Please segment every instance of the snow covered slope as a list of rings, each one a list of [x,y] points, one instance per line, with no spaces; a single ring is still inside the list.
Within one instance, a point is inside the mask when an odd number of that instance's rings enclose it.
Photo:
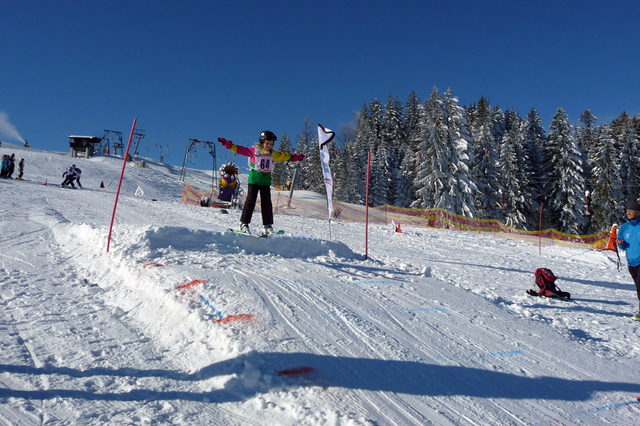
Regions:
[[[364,257],[364,224],[333,223],[331,242],[326,221],[277,215],[275,226],[287,234],[263,239],[224,232],[237,224],[240,214],[180,204],[179,170],[149,161],[149,169],[127,166],[109,253],[106,244],[122,159],[109,156],[73,160],[63,153],[27,149],[3,143],[0,154],[13,153],[26,159],[25,181],[0,180],[2,199],[0,229],[0,424],[44,424],[405,425],[640,424],[640,324],[629,320],[638,307],[634,286],[625,268],[619,272],[611,254],[558,247],[538,247],[522,242],[433,229],[370,227],[369,258]],[[537,267],[550,267],[560,278],[558,285],[572,294],[572,302],[527,297],[525,290],[532,287],[531,275]],[[60,183],[62,173],[73,162],[83,170],[81,191],[41,183]],[[206,189],[211,172],[189,170],[189,182]],[[214,321],[237,315],[252,315],[231,323]],[[260,227],[260,214],[255,214],[252,227]],[[145,193],[141,198],[134,195],[139,186]]]

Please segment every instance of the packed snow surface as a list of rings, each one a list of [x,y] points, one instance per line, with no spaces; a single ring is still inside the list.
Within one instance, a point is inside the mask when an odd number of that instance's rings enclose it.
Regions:
[[[0,423],[25,425],[102,424],[245,425],[640,425],[640,324],[629,318],[639,309],[634,286],[624,265],[618,272],[615,254],[554,246],[540,247],[524,242],[470,233],[403,227],[399,234],[390,226],[371,226],[365,254],[365,225],[276,215],[275,226],[286,234],[263,239],[226,232],[238,226],[239,212],[180,204],[182,185],[178,169],[147,159],[148,169],[127,165],[115,217],[110,250],[105,250],[123,159],[112,155],[73,160],[65,153],[41,151],[3,143],[0,153],[25,157],[25,181],[0,179],[2,197],[0,229]],[[538,267],[548,267],[559,277],[558,286],[572,294],[571,302],[530,297],[524,291],[532,286],[532,272]],[[61,174],[73,162],[81,168],[83,189],[60,189]],[[211,180],[210,172],[189,169],[186,180],[203,190]],[[323,200],[318,195],[296,190],[293,196]],[[251,222],[254,232],[262,227],[258,211]]]

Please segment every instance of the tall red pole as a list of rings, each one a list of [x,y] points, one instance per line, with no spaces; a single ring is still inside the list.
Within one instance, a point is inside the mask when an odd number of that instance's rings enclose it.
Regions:
[[[369,194],[370,172],[370,166],[371,154],[369,151],[368,156],[367,176],[366,195],[366,202],[365,225],[365,260],[369,259],[368,258],[368,202]]]
[[[540,211],[539,226],[539,254],[541,254],[541,248],[542,226],[542,215],[543,203],[541,203]]]
[[[118,187],[116,195],[112,217],[111,222],[110,228],[108,236],[107,249],[106,251],[109,252],[112,231],[118,200],[122,182],[127,160],[128,155],[137,121],[137,118],[134,119],[126,151],[124,157],[123,165]]]

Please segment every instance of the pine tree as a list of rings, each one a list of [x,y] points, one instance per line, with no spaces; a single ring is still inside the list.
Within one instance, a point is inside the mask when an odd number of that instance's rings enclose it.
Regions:
[[[464,111],[458,104],[457,98],[451,96],[451,90],[447,91],[444,97],[440,96],[435,87],[430,97],[425,103],[425,119],[422,136],[422,142],[419,146],[421,153],[416,185],[417,189],[416,200],[411,207],[424,208],[429,207],[428,198],[429,188],[433,188],[433,207],[437,207],[472,218],[475,212],[472,194],[477,189],[473,181],[469,167],[469,151],[470,137]]]
[[[312,162],[308,161],[312,147],[312,142],[314,135],[318,135],[316,129],[313,125],[308,116],[304,120],[300,135],[298,136],[296,154],[304,155],[307,160],[303,161],[298,167],[299,172],[296,177],[296,189],[308,190],[310,185],[308,182],[313,166]]]
[[[326,195],[326,187],[325,187],[320,154],[319,145],[317,135],[311,139],[309,153],[308,157],[304,161],[306,168],[306,172],[305,176],[307,189],[316,193]]]
[[[353,161],[353,168],[360,173],[361,178],[356,183],[356,191],[359,204],[364,204],[366,199],[366,180],[368,156],[369,152],[372,152],[372,157],[374,157],[371,147],[374,145],[374,133],[371,124],[371,120],[366,103],[356,117],[356,134],[354,148],[351,152]]]
[[[616,155],[615,142],[608,125],[603,124],[592,142],[594,148],[597,144],[598,149],[594,151],[592,159],[592,175],[591,182],[593,189],[591,194],[593,217],[592,225],[589,231],[593,233],[610,228],[618,220],[620,213],[625,206],[620,171],[615,160]]]
[[[474,195],[476,210],[479,217],[494,218],[499,215],[499,194],[498,171],[496,167],[497,155],[495,148],[495,113],[491,108],[487,99],[483,95],[475,108],[475,112],[472,116],[474,121],[470,123],[471,129],[473,153],[472,164],[472,171],[478,190]]]
[[[414,174],[412,165],[413,161],[413,153],[411,148],[408,145],[405,149],[405,153],[403,156],[403,160],[399,167],[393,187],[393,192],[394,196],[392,205],[405,208],[409,208],[415,200]]]
[[[543,178],[544,172],[543,147],[546,136],[539,114],[533,107],[526,116],[522,124],[522,142],[525,155],[525,164],[524,168],[528,179],[527,190],[528,196],[525,205],[525,215],[529,223],[536,223],[539,216],[540,204],[543,200],[541,198],[543,191]]]
[[[632,119],[626,113],[622,113],[615,121],[615,137],[616,145],[619,151],[619,166],[622,189],[622,195],[625,205],[632,201],[637,201],[640,195],[639,181],[640,169],[640,150],[639,152],[640,137]]]
[[[582,124],[582,126],[578,126],[577,130],[578,132],[578,143],[588,152],[592,151],[592,147],[598,137],[598,129],[596,123],[597,117],[590,111],[592,110],[586,109],[580,116],[579,120]]]
[[[546,204],[549,208],[552,221],[558,223],[562,232],[578,234],[585,229],[586,222],[585,211],[585,186],[582,154],[578,146],[566,113],[561,107],[552,119],[550,130],[545,149],[549,164],[544,187],[546,191]]]
[[[335,187],[334,192],[334,200],[356,204],[360,202],[357,191],[357,181],[362,180],[360,171],[354,167],[353,155],[354,141],[348,140],[344,145],[336,161],[335,166],[332,170],[334,173],[334,183]]]
[[[383,143],[379,147],[375,155],[372,165],[370,191],[370,205],[375,207],[387,204],[391,204],[392,199],[391,188],[391,180],[389,177],[391,174],[389,163],[391,157],[388,152],[387,145]]]
[[[415,90],[413,90],[407,99],[404,109],[404,132],[405,138],[402,151],[402,156],[399,161],[405,162],[407,156],[409,156],[408,162],[408,171],[412,180],[415,181],[417,177],[417,173],[419,162],[418,154],[419,150],[418,147],[421,142],[422,124],[424,121],[424,107],[419,99]],[[415,194],[410,197],[415,199]],[[407,169],[405,166],[405,174]]]
[[[503,211],[502,216],[506,225],[526,229],[527,219],[525,215],[525,205],[526,201],[524,193],[528,182],[524,166],[526,162],[524,150],[522,144],[522,128],[519,117],[509,114],[508,125],[508,129],[504,135],[499,150],[498,168],[501,174],[501,186],[500,190],[502,197],[501,203]]]
[[[405,143],[410,145],[409,147],[413,153],[417,150],[417,146],[420,142],[421,128],[420,124],[423,118],[424,108],[415,90],[414,89],[408,97],[403,110],[404,112],[403,117],[404,125],[403,134]],[[405,153],[407,148],[405,145]]]
[[[276,162],[274,169],[272,173],[272,181],[273,185],[280,185],[286,188],[286,183],[291,181],[292,177],[292,170],[291,164],[295,163],[281,162]],[[289,153],[293,152],[290,139],[287,133],[284,133],[280,140],[279,147],[278,145],[277,151],[282,152]]]
[[[393,149],[395,152],[400,147],[401,141],[405,139],[403,124],[403,106],[395,97],[394,99],[390,93],[385,106],[382,119],[382,131],[381,140],[387,145],[387,149]]]

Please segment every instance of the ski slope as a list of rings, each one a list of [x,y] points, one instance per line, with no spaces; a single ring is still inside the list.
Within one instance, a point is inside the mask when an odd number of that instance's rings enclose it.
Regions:
[[[179,170],[147,159],[148,169],[127,165],[108,254],[106,244],[122,160],[115,155],[73,160],[66,154],[2,144],[0,155],[13,152],[26,159],[25,181],[0,180],[2,197],[0,229],[0,424],[41,425],[144,424],[201,425],[640,425],[640,325],[629,317],[639,309],[634,286],[625,268],[618,272],[613,254],[560,247],[539,247],[523,242],[436,229],[369,227],[368,258],[364,259],[364,224],[334,222],[330,229],[326,221],[276,214],[274,228],[287,230],[285,235],[263,239],[226,232],[227,227],[237,227],[240,213],[180,204]],[[559,277],[558,286],[572,294],[571,302],[528,297],[534,269],[548,266]],[[42,183],[60,184],[63,171],[73,162],[81,168],[84,189],[75,190]],[[211,180],[209,171],[188,170],[188,181],[203,190]],[[252,314],[250,319],[224,323],[214,319]],[[260,213],[254,214],[252,229],[260,229]],[[302,190],[293,197],[320,198]],[[198,279],[203,282],[177,289]],[[135,197],[138,186],[145,195]]]

